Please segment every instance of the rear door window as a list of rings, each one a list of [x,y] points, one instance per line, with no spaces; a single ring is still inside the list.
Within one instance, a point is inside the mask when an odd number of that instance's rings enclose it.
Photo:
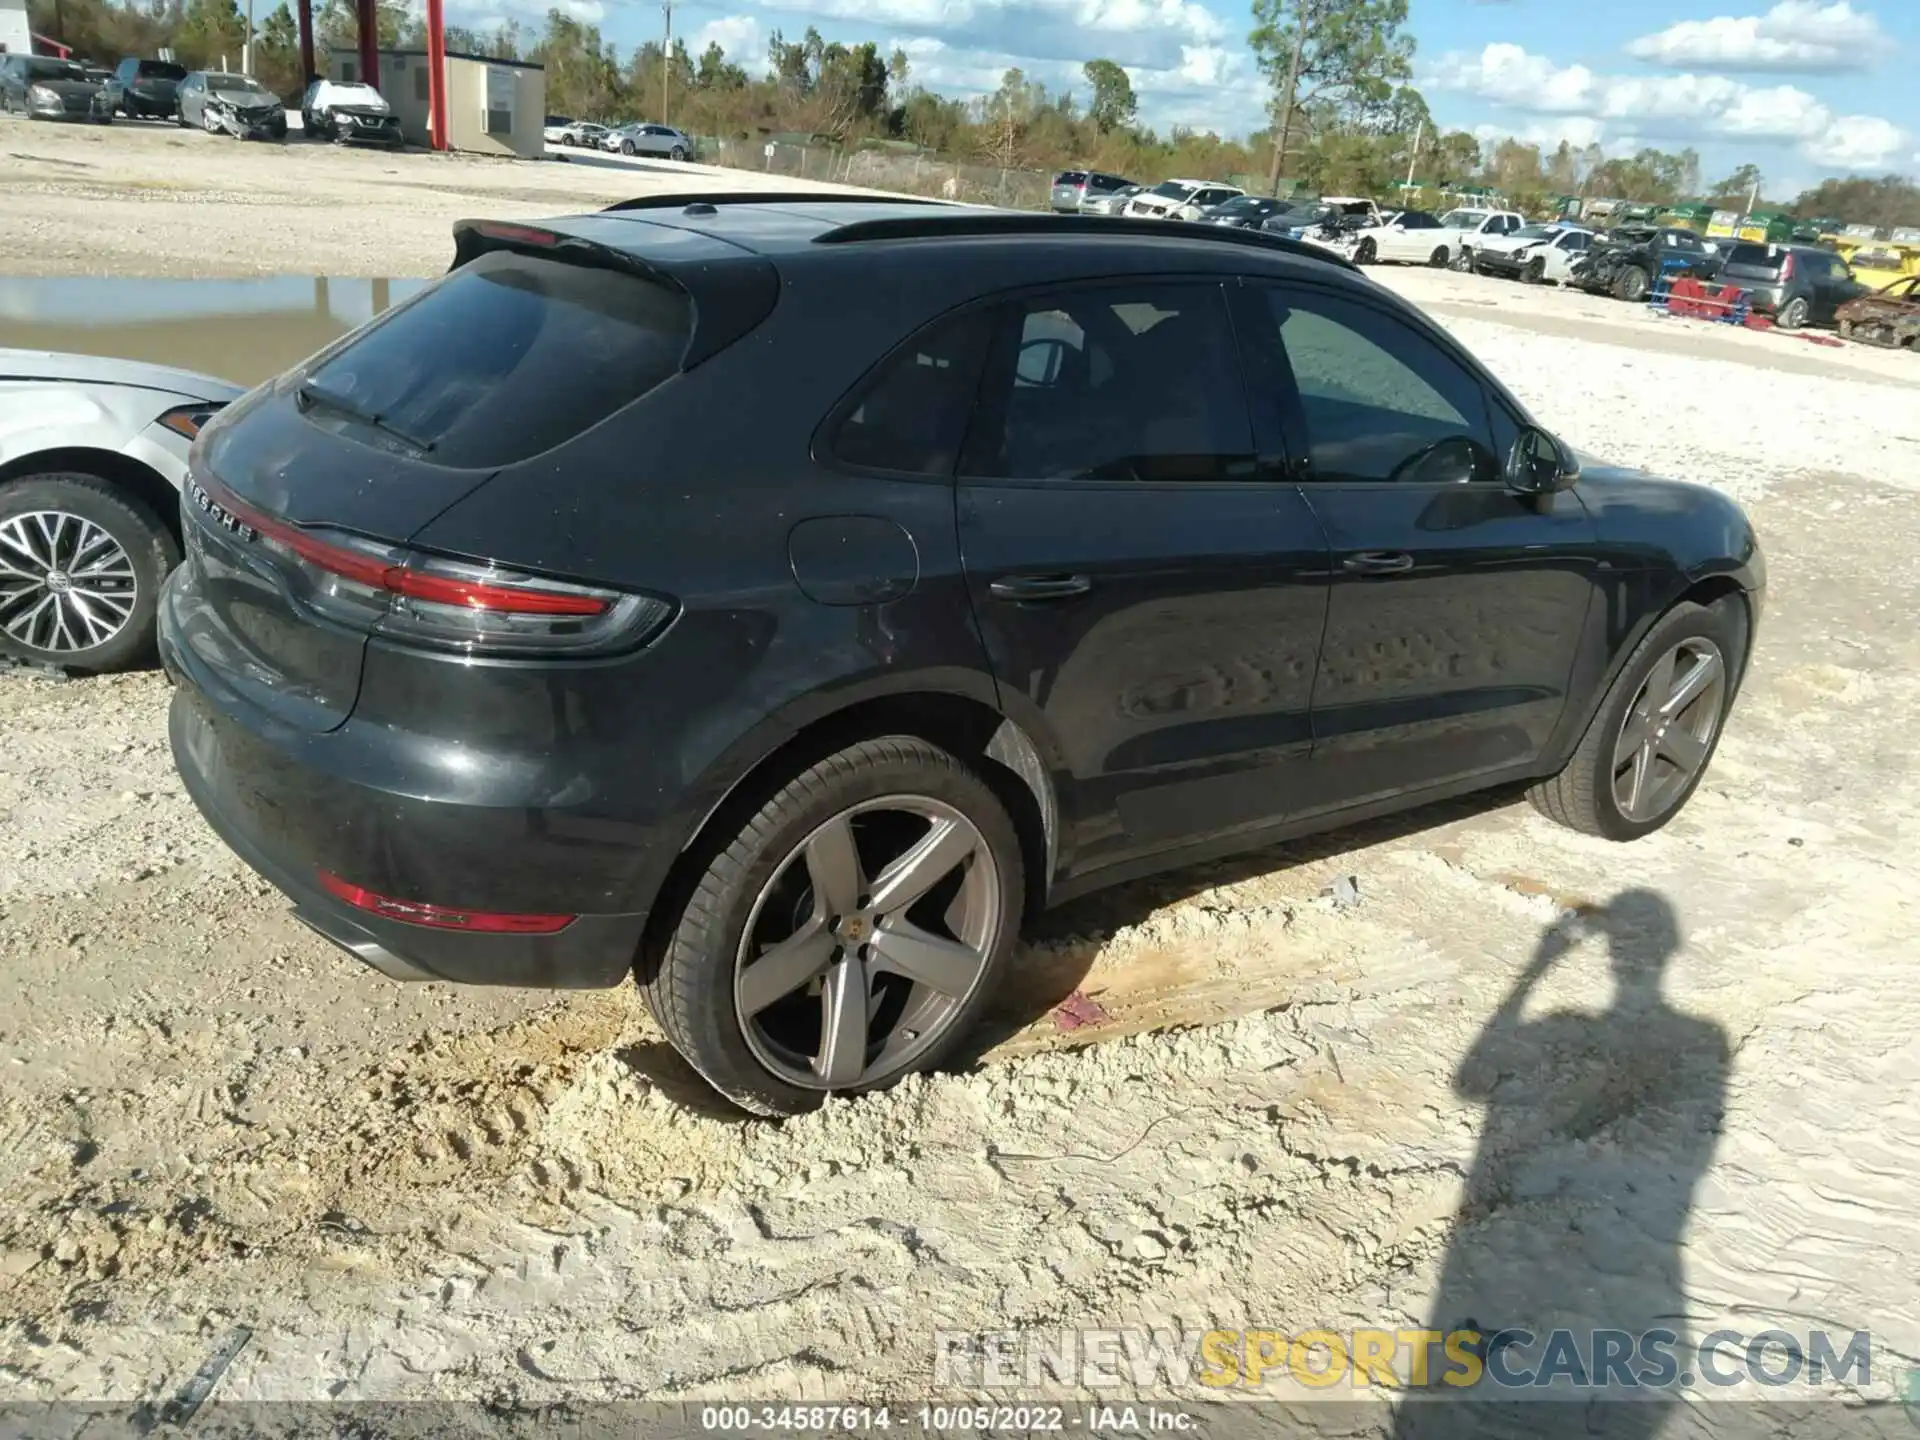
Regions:
[[[829,447],[836,460],[862,468],[925,476],[951,476],[964,438],[994,320],[991,310],[980,310],[931,325],[888,357],[859,391],[854,406],[839,423]]]
[[[683,291],[598,267],[497,250],[481,256],[392,311],[327,357],[306,378],[312,388],[423,450],[426,461],[453,467],[495,468],[540,454],[576,436],[677,373],[691,331],[691,306]]]
[[[1138,281],[1057,292],[1018,303],[1008,309],[982,389],[979,422],[969,437],[961,472],[968,476],[1030,480],[1129,481],[1147,483],[1242,480],[1255,477],[1252,426],[1221,290],[1215,284]]]

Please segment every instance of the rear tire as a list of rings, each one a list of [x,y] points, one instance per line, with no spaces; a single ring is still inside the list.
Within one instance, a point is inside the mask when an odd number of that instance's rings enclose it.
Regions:
[[[147,507],[104,478],[79,472],[47,472],[0,485],[0,545],[14,568],[49,576],[51,581],[27,581],[9,575],[0,585],[0,654],[89,674],[110,673],[146,663],[154,656],[154,627],[160,586],[182,556],[173,535]],[[96,571],[93,595],[74,583],[81,575],[68,576],[62,562],[78,559]],[[89,541],[87,555],[73,555],[71,546],[88,534],[102,534],[126,562],[109,564],[104,542]],[[24,559],[18,549],[5,545],[10,522],[40,560]],[[49,526],[62,538],[51,556],[43,553]],[[94,627],[112,625],[111,633],[90,641]],[[69,522],[64,532],[56,521],[40,522],[39,516],[64,517]],[[50,610],[66,608],[55,625]]]
[[[1728,596],[1707,606],[1682,601],[1653,626],[1621,670],[1590,723],[1588,732],[1562,771],[1530,789],[1528,799],[1545,816],[1570,829],[1616,841],[1632,841],[1660,829],[1682,810],[1709,768],[1745,669],[1751,621],[1743,599]],[[1660,686],[1656,673],[1677,653],[1681,659],[1671,668],[1675,684],[1687,676],[1692,657],[1717,654],[1720,671],[1710,717],[1682,708],[1662,719],[1661,707],[1671,689],[1659,696],[1642,694]],[[1656,812],[1633,814],[1621,801],[1622,786],[1631,791],[1633,768],[1640,763],[1640,745],[1630,745],[1627,726],[1632,719],[1636,735],[1645,733],[1647,784],[1667,787]],[[1684,740],[1698,763],[1685,777],[1670,753]]]
[[[1802,328],[1807,322],[1810,308],[1807,300],[1803,297],[1794,297],[1778,313],[1775,320],[1776,327],[1782,330],[1791,331]]]
[[[829,1094],[876,1090],[949,1059],[997,991],[1017,938],[1025,887],[1021,846],[1009,815],[990,787],[953,755],[915,736],[892,736],[861,742],[819,761],[781,787],[710,857],[653,971],[637,975],[646,1001],[669,1041],[714,1088],[743,1109],[766,1115],[791,1115],[817,1108]],[[913,807],[938,812],[921,837],[943,824],[961,859],[926,867],[940,882],[894,911],[881,897],[896,831],[888,824]],[[887,967],[883,939],[906,933],[934,943],[941,958],[966,957],[963,980],[945,991],[909,981]],[[850,974],[857,993],[857,1075],[830,1082],[827,1039],[836,987]],[[815,902],[816,846],[842,830],[857,840],[846,895]],[[779,999],[751,998],[741,979],[769,962],[779,950],[805,960],[792,974],[784,963],[761,989]],[[927,932],[959,913],[950,937]],[[817,892],[841,888],[824,878]],[[908,826],[905,847],[919,844]]]

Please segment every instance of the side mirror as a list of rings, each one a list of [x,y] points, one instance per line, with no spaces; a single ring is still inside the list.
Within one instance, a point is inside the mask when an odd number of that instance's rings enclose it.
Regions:
[[[1571,451],[1553,436],[1538,427],[1526,426],[1521,431],[1507,457],[1504,479],[1510,489],[1522,495],[1545,495],[1570,488],[1579,477],[1579,466]]]

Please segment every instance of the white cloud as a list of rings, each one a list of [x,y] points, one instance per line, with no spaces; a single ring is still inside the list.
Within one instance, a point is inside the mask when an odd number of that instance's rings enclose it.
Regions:
[[[766,37],[756,19],[750,16],[734,15],[707,22],[687,40],[688,51],[696,63],[710,44],[719,43],[727,60],[741,66],[751,78],[760,78],[767,72],[768,52]]]
[[[1712,71],[1774,71],[1817,75],[1869,69],[1886,47],[1885,37],[1873,15],[1853,8],[1846,0],[1782,0],[1764,15],[1681,21],[1662,31],[1636,39],[1626,46],[1628,55],[1662,65]]]
[[[1842,115],[1809,93],[1791,85],[1753,86],[1723,75],[1628,76],[1599,74],[1579,65],[1563,67],[1513,44],[1495,43],[1474,54],[1452,53],[1441,58],[1426,81],[1438,89],[1460,91],[1526,115],[1576,117],[1600,123],[1591,131],[1595,139],[1616,134],[1612,121],[1655,140],[1696,142],[1721,138],[1794,145],[1801,156],[1820,165],[1857,170],[1883,169],[1896,164],[1912,138],[1891,122],[1874,116]]]

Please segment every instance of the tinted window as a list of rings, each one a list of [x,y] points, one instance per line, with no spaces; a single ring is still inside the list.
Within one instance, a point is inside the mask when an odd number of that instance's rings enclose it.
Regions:
[[[1128,183],[1124,178],[1111,175],[1097,174],[1089,178],[1090,187],[1099,192],[1111,193],[1126,187]]]
[[[322,362],[308,382],[431,449],[427,458],[452,467],[488,467],[508,464],[544,452],[581,432],[675,374],[690,334],[690,307],[681,291],[596,268],[495,251],[454,272]]]
[[[1084,172],[1075,171],[1061,172],[1056,178],[1054,183],[1058,185],[1077,186],[1085,182],[1087,177]]]
[[[1396,223],[1407,229],[1426,229],[1439,228],[1439,222],[1434,216],[1427,212],[1412,211],[1401,215]]]
[[[888,358],[862,388],[856,407],[843,418],[832,440],[832,452],[839,460],[858,466],[923,475],[951,475],[964,436],[978,386],[979,370],[994,323],[994,312],[980,311],[930,327]]]
[[[187,73],[183,67],[173,63],[159,60],[141,60],[138,64],[138,74],[144,78],[179,80],[185,77]]]
[[[1251,477],[1253,442],[1232,336],[1218,286],[1138,282],[1029,300],[1010,311],[1002,346],[987,383],[982,425],[969,442],[964,468],[968,474],[1016,478],[1161,481],[1222,480]]]
[[[1167,198],[1184,200],[1191,192],[1193,187],[1183,183],[1174,181],[1167,181],[1155,186],[1150,193],[1154,195]]]
[[[55,58],[35,58],[25,61],[25,75],[28,80],[85,80],[85,74],[81,67],[76,63]]]
[[[1767,245],[1750,243],[1734,244],[1728,253],[1727,265],[1771,270],[1779,268],[1782,258],[1781,252],[1772,252]]]
[[[1266,288],[1266,311],[1275,326],[1299,398],[1315,480],[1367,481],[1500,478],[1486,397],[1477,377],[1413,328],[1377,310],[1332,296]],[[1436,449],[1449,440],[1463,441],[1461,446]],[[1435,451],[1425,465],[1417,457]]]

